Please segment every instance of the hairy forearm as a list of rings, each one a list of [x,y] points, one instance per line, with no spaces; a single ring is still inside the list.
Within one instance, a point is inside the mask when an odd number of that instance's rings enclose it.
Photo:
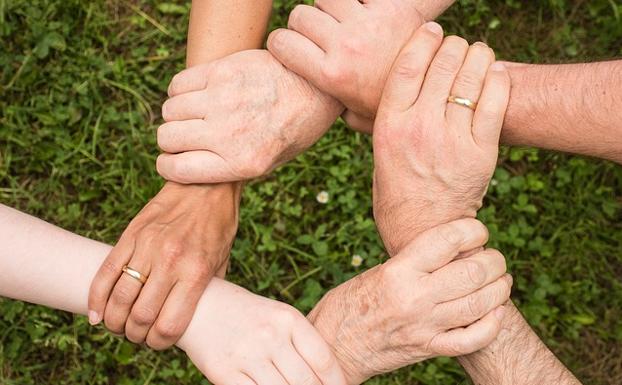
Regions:
[[[503,142],[512,145],[530,146],[603,158],[622,163],[622,83],[622,60],[596,63],[560,65],[540,65],[508,64],[512,81],[511,99],[506,116],[502,138]]]
[[[514,305],[509,302],[506,306],[506,314],[502,331],[494,342],[486,348],[472,354],[460,357],[459,361],[467,371],[476,385],[538,385],[543,384],[572,385],[581,384],[574,376],[543,343],[531,328]]]

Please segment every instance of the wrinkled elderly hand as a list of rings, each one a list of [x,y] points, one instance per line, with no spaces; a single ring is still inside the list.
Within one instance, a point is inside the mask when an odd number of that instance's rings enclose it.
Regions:
[[[200,301],[191,323],[178,344],[198,368],[213,384],[221,385],[345,385],[345,380],[338,363],[329,346],[318,332],[301,313],[292,307],[282,303],[255,295],[236,285],[219,279],[213,279]]]
[[[407,0],[377,0],[361,2],[350,0],[315,0],[315,7],[304,5],[297,5],[289,16],[288,29],[280,29],[273,32],[268,39],[268,50],[287,67],[309,81],[324,92],[340,100],[349,110],[346,118],[355,116],[361,119],[371,119],[375,116],[385,82],[394,60],[403,46],[422,23],[423,19],[415,7],[417,1]]]
[[[130,341],[137,343],[145,342],[154,349],[164,349],[175,343],[183,333],[190,321],[199,298],[214,275],[223,277],[227,268],[229,253],[237,228],[240,185],[200,186],[190,186],[167,183],[163,189],[151,200],[131,222],[99,270],[92,283],[89,295],[89,320],[94,324],[103,320],[108,329],[118,334],[125,334]],[[148,277],[145,285],[121,271],[125,264]]]
[[[512,283],[511,277],[505,273],[506,267],[504,258],[498,251],[490,249],[476,252],[465,258],[458,258],[458,254],[478,249],[486,243],[488,234],[486,228],[475,219],[463,219],[436,227],[422,234],[387,262],[360,275],[332,290],[321,300],[308,317],[333,349],[350,384],[358,384],[373,376],[440,355],[447,356],[463,355],[479,350],[493,341],[499,333],[504,311],[502,304],[508,300]]]
[[[463,39],[456,37],[443,38],[441,27],[435,23],[429,23],[416,31],[397,59],[386,85],[375,123],[373,140],[375,168],[374,177],[374,213],[378,228],[389,253],[393,255],[418,233],[435,225],[463,217],[474,217],[479,209],[496,166],[500,133],[509,98],[510,82],[507,70],[499,63],[491,65],[495,59],[493,51],[481,42],[471,46]],[[447,101],[450,95],[466,98],[479,103],[475,110]]]
[[[316,142],[327,130],[343,109],[342,105],[331,97],[324,95],[306,81],[284,67],[266,50],[250,50],[234,54],[216,61],[184,70],[174,77],[169,88],[170,99],[163,104],[162,113],[166,123],[158,128],[158,144],[165,153],[157,159],[157,171],[166,179],[181,183],[215,183],[246,180],[265,175],[279,165],[293,158]]]

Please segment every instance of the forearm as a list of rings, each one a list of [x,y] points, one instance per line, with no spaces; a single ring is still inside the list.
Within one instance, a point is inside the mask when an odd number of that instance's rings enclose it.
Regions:
[[[90,284],[99,267],[111,250],[111,246],[80,236],[0,204],[0,242],[3,246],[0,250],[0,296],[28,302],[83,315],[87,315],[88,295]],[[235,286],[215,277],[210,283],[199,302],[199,308],[208,306],[214,296],[218,296]],[[194,328],[192,322],[178,344],[182,348],[192,336]]]
[[[412,0],[416,8],[425,20],[434,20],[439,16],[455,2],[455,0]]]
[[[567,385],[581,384],[573,375],[544,344],[531,328],[515,306],[510,303],[506,305],[506,310],[503,329],[495,341],[484,349],[469,355],[460,357],[459,361],[469,374],[474,383],[478,385],[533,385],[546,384]]]
[[[598,63],[561,65],[534,65],[508,64],[512,81],[512,88],[510,101],[502,134],[502,140],[505,144],[537,147],[591,156],[607,159],[622,163],[622,74],[622,60]]]
[[[191,9],[187,48],[187,67],[209,62],[239,51],[261,47],[264,39],[271,10],[272,0],[193,0]]]

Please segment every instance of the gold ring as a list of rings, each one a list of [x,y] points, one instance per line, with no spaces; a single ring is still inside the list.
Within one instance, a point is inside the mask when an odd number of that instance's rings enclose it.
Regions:
[[[131,268],[127,265],[125,265],[122,269],[123,273],[124,273],[135,279],[144,285],[147,279],[148,278],[139,272]]]
[[[469,99],[461,97],[455,96],[449,96],[448,101],[449,103],[453,103],[462,106],[466,107],[474,111],[476,110],[477,104],[477,103],[472,101]]]

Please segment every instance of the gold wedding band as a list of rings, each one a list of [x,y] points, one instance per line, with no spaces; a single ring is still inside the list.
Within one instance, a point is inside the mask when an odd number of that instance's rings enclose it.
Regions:
[[[122,269],[123,273],[124,273],[135,279],[144,285],[147,279],[147,277],[139,272],[131,268],[127,265],[125,265]]]
[[[449,103],[453,103],[461,106],[466,107],[474,111],[476,110],[477,104],[477,103],[472,101],[469,99],[461,97],[455,96],[449,96],[448,101]]]

